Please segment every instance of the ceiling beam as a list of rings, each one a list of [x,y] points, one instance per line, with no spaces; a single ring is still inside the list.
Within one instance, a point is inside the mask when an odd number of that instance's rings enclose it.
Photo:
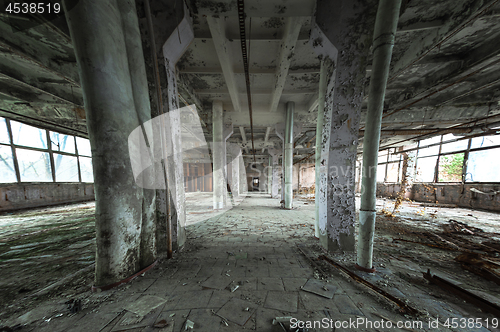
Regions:
[[[398,27],[397,32],[398,33],[405,32],[420,31],[425,30],[434,29],[442,27],[445,23],[443,20],[434,20],[432,21],[422,22],[418,22]]]
[[[232,97],[232,92],[227,89],[202,89],[198,90],[195,90],[195,93],[200,95],[213,94],[218,94],[216,95],[224,94],[228,94]],[[288,95],[309,94],[313,94],[317,93],[317,89],[301,89],[299,90],[283,90],[281,94],[284,95]],[[272,94],[272,89],[252,89],[252,95],[267,95]],[[246,91],[237,91],[236,94],[246,94]]]
[[[242,139],[243,144],[245,144],[246,146],[247,140],[245,130],[243,126],[240,126],[239,128]],[[247,153],[248,151],[248,149],[244,149],[246,150]]]
[[[266,130],[265,136],[264,143],[267,144],[272,127],[267,127]],[[264,147],[262,150],[262,154],[265,150],[265,149]]]
[[[218,67],[190,67],[179,70],[181,74],[223,74],[222,68]],[[251,67],[249,70],[249,75],[275,75],[277,70],[276,68],[267,68],[269,69]],[[301,69],[294,69],[290,68],[288,71],[288,75],[293,75],[310,74],[319,73],[320,69],[319,66],[315,68]],[[243,69],[233,69],[233,74],[244,74]]]
[[[286,19],[283,39],[281,45],[279,54],[277,60],[278,67],[276,68],[274,89],[271,101],[270,112],[275,112],[279,102],[288,76],[288,72],[292,58],[293,58],[294,51],[302,24],[302,18],[290,17]]]
[[[407,69],[422,59],[434,49],[440,47],[463,29],[471,25],[474,21],[493,7],[497,2],[497,0],[489,0],[485,1],[481,0],[467,1],[460,1],[456,0],[454,8],[455,12],[450,14],[449,19],[441,26],[429,31],[424,38],[416,38],[406,49],[392,67],[389,78],[389,82],[393,80]]]
[[[384,118],[400,111],[417,105],[422,106],[421,102],[427,102],[428,99],[449,90],[448,89],[466,81],[473,77],[479,76],[483,71],[488,70],[500,65],[500,59],[498,56],[500,52],[497,46],[500,41],[500,36],[496,36],[481,46],[469,52],[469,56],[459,63],[450,63],[440,71],[434,72],[432,76],[425,79],[425,85],[417,86],[412,86],[408,88],[408,93],[401,93],[406,96],[402,101],[396,103],[392,103],[391,111],[383,115]]]
[[[223,74],[227,88],[227,92],[229,93],[234,109],[239,112],[241,111],[241,107],[238,90],[233,69],[232,60],[230,54],[230,46],[228,45],[228,41],[225,36],[225,28],[224,19],[219,17],[207,16],[207,20],[212,38]]]
[[[79,79],[77,71],[77,65],[75,61],[74,66],[66,66],[65,68],[66,72],[70,72],[72,77],[65,74],[56,69],[57,65],[52,60],[46,61],[45,60],[46,64],[39,60],[34,56],[30,54],[27,54],[22,50],[15,46],[11,46],[9,42],[4,39],[0,39],[0,48],[6,49],[9,53],[9,55],[15,58],[21,62],[27,62],[45,71],[60,77],[60,78],[73,85],[78,87],[80,86]]]

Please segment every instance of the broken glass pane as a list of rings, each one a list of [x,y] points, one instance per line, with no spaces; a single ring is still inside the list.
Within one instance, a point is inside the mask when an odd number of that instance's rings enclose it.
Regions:
[[[12,131],[13,139],[13,144],[24,146],[38,148],[47,148],[47,139],[45,130],[28,125],[15,121],[10,121]]]
[[[54,152],[54,160],[56,180],[58,182],[79,182],[78,170],[77,157],[58,154]]]
[[[87,139],[79,137],[76,137],[76,140],[78,152],[79,155],[90,156],[91,156],[91,150],[90,141]]]
[[[434,180],[435,168],[437,160],[437,156],[434,157],[418,158],[417,163],[417,168],[416,181],[423,182],[433,182]]]
[[[6,121],[4,118],[0,118],[0,143],[3,143],[10,144],[10,140],[7,129]]]
[[[464,153],[457,153],[459,154],[445,155],[440,157],[439,166],[439,174],[438,178],[439,182],[461,182],[462,178],[462,173],[464,157]]]
[[[52,182],[51,166],[50,161],[49,153],[45,152],[22,149],[16,149],[16,153],[18,162],[21,179],[22,182]]]
[[[10,146],[0,145],[0,183],[8,183],[17,182],[17,181],[12,154],[12,150]]]
[[[57,132],[50,132],[51,147],[53,151],[58,151],[70,153],[75,153],[75,144],[73,136],[67,135],[62,134]]]
[[[500,164],[500,148],[496,148],[487,150],[480,151],[470,152],[467,165],[466,182],[500,182],[500,172],[498,172],[498,166],[496,166]]]
[[[471,149],[478,148],[487,147],[496,145],[500,145],[500,135],[495,135],[497,136],[485,136],[472,138],[471,147]]]
[[[81,177],[81,181],[84,182],[90,182],[90,183],[94,182],[92,164],[92,159],[87,157],[79,157],[80,165]]]

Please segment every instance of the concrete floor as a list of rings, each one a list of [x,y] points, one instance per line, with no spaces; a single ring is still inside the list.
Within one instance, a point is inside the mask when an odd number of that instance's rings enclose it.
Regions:
[[[323,252],[313,235],[314,201],[303,197],[295,200],[293,210],[280,210],[278,200],[259,193],[251,193],[243,199],[236,200],[233,209],[210,213],[212,198],[210,193],[191,193],[186,196],[188,246],[169,261],[161,259],[157,266],[128,284],[109,291],[91,294],[92,271],[88,269],[76,274],[63,285],[37,297],[31,295],[62,277],[89,266],[94,248],[89,241],[92,224],[82,220],[92,216],[93,204],[83,204],[32,211],[0,216],[2,285],[15,300],[3,299],[0,325],[14,326],[19,323],[22,331],[184,331],[187,320],[194,322],[194,331],[284,331],[279,325],[272,325],[272,319],[279,316],[288,316],[305,321],[319,321],[324,318],[339,322],[367,319],[376,324],[382,321],[407,322],[423,321],[423,328],[401,329],[367,327],[365,323],[355,328],[338,328],[334,331],[498,331],[500,329],[428,327],[428,320],[438,318],[443,325],[447,318],[479,318],[491,321],[494,317],[425,281],[420,272],[427,269],[493,301],[500,302],[500,286],[465,271],[453,259],[458,253],[412,243],[393,241],[397,238],[420,240],[421,234],[431,230],[436,232],[451,219],[462,221],[489,232],[500,233],[498,214],[462,209],[435,208],[405,203],[394,219],[379,213],[375,246],[376,274],[357,273],[393,295],[406,300],[423,314],[419,317],[405,317],[380,297],[325,263],[314,260]],[[335,295],[330,299],[300,289],[310,279],[318,280]],[[355,255],[350,253],[329,256],[354,272]],[[36,247],[36,256],[16,258],[14,250]],[[71,314],[66,301],[80,299],[82,310]],[[390,210],[391,200],[378,200],[378,209]],[[42,241],[37,240],[34,236],[44,229],[48,237]],[[64,232],[56,240],[48,236],[62,228]],[[165,327],[152,327],[163,321],[169,324]],[[80,237],[75,242],[69,237],[78,233]],[[333,331],[332,327],[308,330]],[[319,269],[313,267],[311,261],[315,261]],[[44,253],[58,248],[59,252]],[[9,224],[15,221],[19,224],[15,227]],[[499,241],[493,233],[490,239]],[[43,280],[34,284],[33,278]],[[23,279],[21,285],[15,278]]]

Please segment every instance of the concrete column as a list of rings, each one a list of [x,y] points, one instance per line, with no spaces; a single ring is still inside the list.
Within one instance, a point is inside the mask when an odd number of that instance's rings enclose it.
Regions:
[[[360,110],[362,103],[367,60],[370,45],[369,40],[373,30],[373,13],[370,3],[360,0],[316,0],[316,11],[310,38],[310,42],[317,54],[323,58],[329,58],[335,65],[335,71],[326,79],[325,110],[331,111],[332,115],[328,125],[329,138],[327,166],[326,208],[327,214],[327,223],[326,227],[327,241],[322,244],[331,252],[355,251],[355,240],[354,225],[356,213],[355,204],[354,176],[358,137]]]
[[[239,168],[240,174],[239,178],[240,182],[239,187],[240,191],[239,194],[242,195],[246,195],[248,190],[248,185],[247,180],[246,169],[243,157],[244,156],[240,153],[238,158],[239,162]]]
[[[154,259],[155,254],[153,217],[154,199],[153,192],[148,192],[145,199],[144,190],[136,185],[130,162],[128,135],[145,121],[150,119],[150,111],[147,98],[147,85],[145,85],[142,50],[135,49],[141,42],[138,30],[134,4],[123,1],[105,2],[97,0],[81,1],[66,14],[78,65],[84,97],[87,125],[93,156],[94,187],[96,199],[96,269],[95,282],[97,286],[109,285],[129,277],[143,268]],[[142,151],[138,145],[137,150]]]
[[[214,209],[220,209],[224,208],[225,185],[224,170],[225,162],[224,164],[225,154],[224,143],[225,141],[223,135],[223,106],[221,101],[214,101],[212,105],[212,120],[212,128],[213,144],[212,148],[213,164],[213,205]]]
[[[223,171],[224,177],[224,181],[223,192],[224,190],[223,199],[223,203],[224,207],[227,206],[228,202],[227,203],[228,195],[227,185],[229,182],[228,166],[227,157],[227,152],[228,154],[227,145],[227,140],[233,133],[233,128],[232,124],[224,124],[223,127],[223,140],[222,144],[223,156],[223,164],[224,166]]]
[[[267,168],[268,175],[267,182],[267,193],[271,195],[272,198],[272,168],[273,170],[272,163],[272,156],[269,156],[269,160]]]
[[[293,122],[295,106],[295,102],[288,102],[286,106],[286,123],[285,130],[284,153],[284,174],[285,184],[284,191],[285,209],[292,209],[293,191],[293,126]]]
[[[281,186],[281,175],[279,163],[279,157],[281,156],[282,152],[281,146],[277,148],[271,148],[268,150],[271,156],[272,160],[272,176],[271,193],[271,197],[274,198],[278,198],[279,196],[279,190]]]
[[[315,235],[320,241],[324,247],[327,247],[327,201],[328,169],[327,165],[330,139],[331,114],[332,108],[325,108],[325,98],[327,87],[327,80],[333,75],[334,67],[332,62],[329,58],[325,57],[321,62],[318,103],[318,113],[316,135],[315,160]]]
[[[239,196],[240,192],[240,176],[239,161],[239,157],[241,154],[241,149],[239,146],[235,145],[231,145],[229,148],[230,156],[231,160],[230,165],[231,163],[231,180],[230,185],[232,194],[235,198]]]
[[[169,129],[166,135],[166,143],[168,156],[167,162],[169,194],[171,203],[171,218],[174,248],[183,246],[186,240],[185,227],[186,216],[185,205],[185,192],[184,185],[182,135],[181,131],[182,125],[181,123],[180,112],[174,112],[179,109],[177,83],[174,63],[165,57],[165,65],[168,87],[164,92],[166,96],[163,100],[165,104],[164,109],[170,111],[170,116],[166,118],[168,122],[165,127]]]
[[[359,222],[359,233],[357,259],[358,266],[365,269],[373,269],[373,247],[376,213],[376,176],[381,125],[384,99],[391,58],[400,10],[401,0],[380,0],[378,8],[373,39],[373,67],[371,76],[365,132],[363,142],[363,158],[362,189]]]

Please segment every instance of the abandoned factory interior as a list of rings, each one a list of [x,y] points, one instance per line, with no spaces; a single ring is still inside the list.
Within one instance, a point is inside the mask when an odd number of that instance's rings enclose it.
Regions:
[[[32,3],[2,1],[0,28],[0,331],[93,332],[278,331],[500,331],[500,0],[49,0]]]

